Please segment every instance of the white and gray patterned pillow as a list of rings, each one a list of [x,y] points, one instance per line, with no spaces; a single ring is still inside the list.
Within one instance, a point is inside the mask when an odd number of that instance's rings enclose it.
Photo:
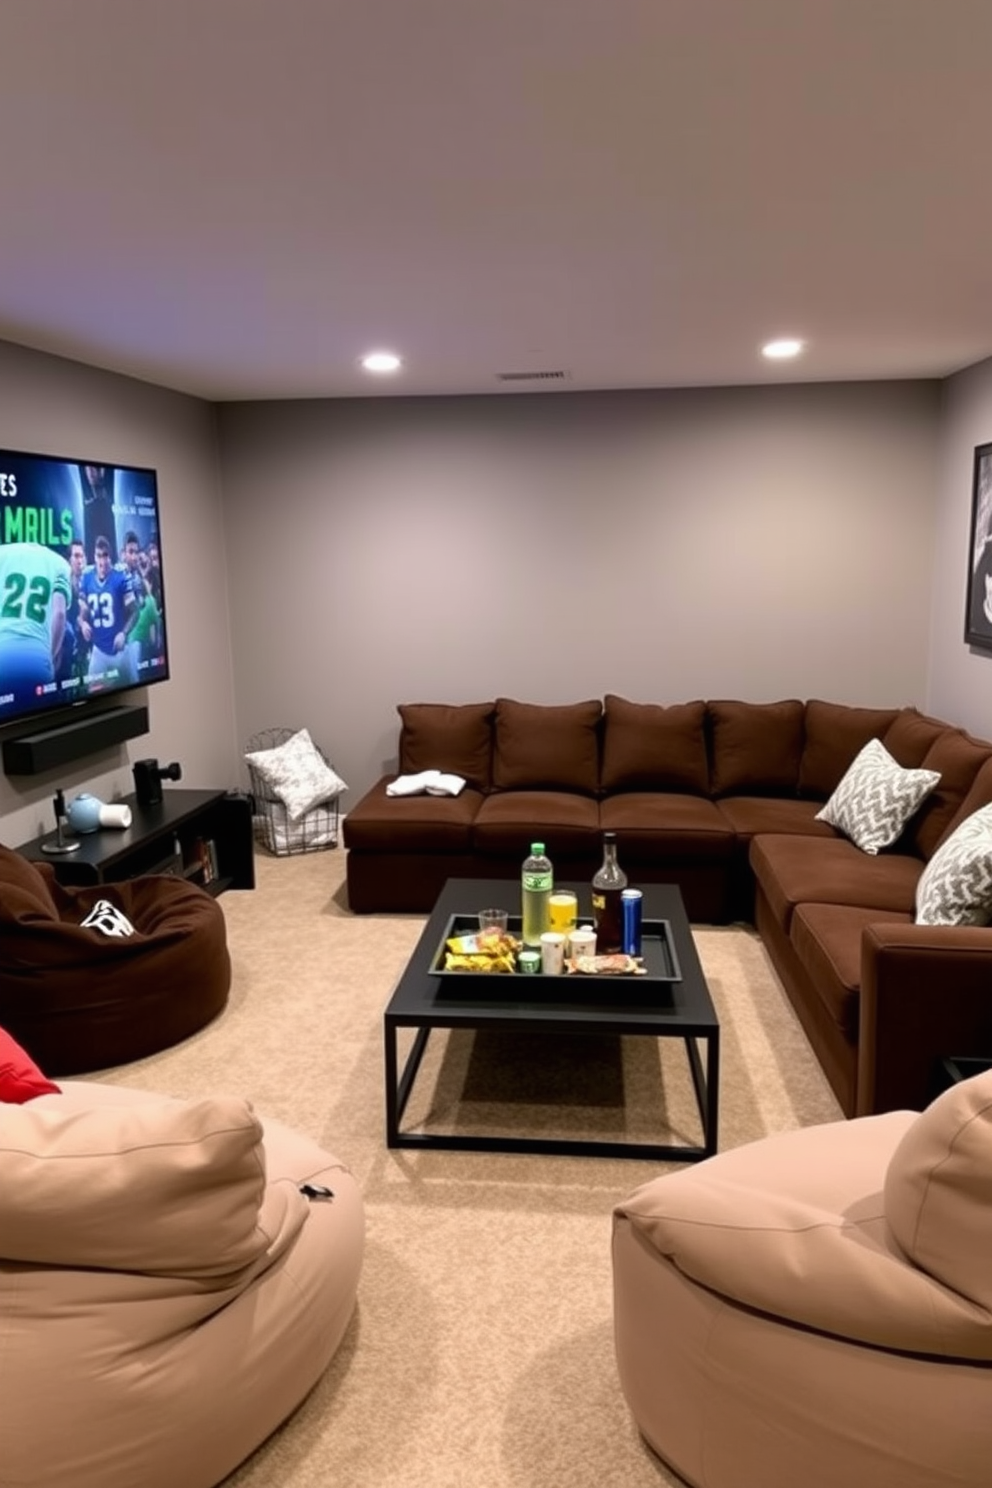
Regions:
[[[841,831],[866,853],[875,854],[895,841],[915,811],[940,780],[939,771],[901,768],[878,739],[873,739],[863,747],[817,817]]]
[[[296,821],[317,805],[332,799],[348,787],[328,764],[312,740],[307,729],[303,728],[284,743],[272,749],[245,753],[245,758],[286,807],[290,820]]]
[[[987,925],[992,917],[992,805],[987,805],[966,818],[930,859],[917,885],[916,902],[916,923],[932,925]]]

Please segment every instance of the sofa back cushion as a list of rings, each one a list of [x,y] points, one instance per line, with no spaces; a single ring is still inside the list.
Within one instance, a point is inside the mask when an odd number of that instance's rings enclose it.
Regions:
[[[269,1241],[258,1219],[266,1183],[261,1125],[246,1100],[223,1096],[186,1101],[164,1098],[135,1105],[108,1105],[80,1111],[51,1096],[23,1105],[0,1106],[0,1256],[6,1261],[63,1267],[104,1269],[209,1278],[237,1271],[263,1254]]]
[[[531,789],[550,789],[596,794],[599,784],[599,733],[602,705],[599,699],[567,705],[536,705],[499,697],[496,704],[493,785],[498,790]]]
[[[883,744],[898,764],[906,768],[920,768],[927,753],[936,741],[949,731],[953,731],[953,726],[942,721],[926,716],[913,707],[908,707],[901,710],[884,734],[879,735]]]
[[[791,699],[765,704],[718,700],[707,703],[711,750],[710,791],[715,796],[733,794],[755,795],[768,794],[795,795],[803,749],[804,703]]]
[[[435,769],[460,775],[475,789],[486,790],[491,787],[492,727],[496,704],[486,703],[453,705],[420,703],[399,705],[398,710],[402,723],[399,751],[399,773],[405,775]]]
[[[924,757],[921,768],[938,771],[941,777],[938,784],[908,825],[902,842],[926,860],[932,856],[973,785],[982,767],[992,756],[992,745],[976,740],[961,730],[947,729],[933,743]]]
[[[988,759],[980,766],[970,787],[960,805],[943,831],[936,845],[938,848],[943,845],[957,828],[976,811],[987,805],[992,804],[992,759]]]
[[[708,788],[708,765],[705,730],[706,704],[700,701],[668,706],[646,703],[635,703],[608,693],[605,699],[601,784],[604,792],[659,790],[706,795]]]
[[[804,724],[804,743],[799,775],[799,793],[807,798],[824,799],[831,795],[862,748],[873,738],[881,738],[898,715],[899,709],[876,709],[839,704],[811,698],[806,704]]]

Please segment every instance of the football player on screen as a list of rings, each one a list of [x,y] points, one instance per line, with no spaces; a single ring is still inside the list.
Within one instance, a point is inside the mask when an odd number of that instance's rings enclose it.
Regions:
[[[78,692],[83,692],[89,666],[90,647],[84,640],[80,627],[80,590],[82,575],[86,567],[85,550],[82,542],[78,537],[71,540],[68,559],[71,573],[71,591],[67,614],[65,634],[57,676],[60,682],[76,681]]]
[[[136,678],[140,669],[141,654],[139,633],[141,612],[145,601],[147,589],[145,580],[140,569],[140,545],[136,533],[129,530],[125,535],[117,566],[127,576],[135,602],[135,621],[129,632],[130,665]]]
[[[127,572],[113,565],[110,543],[105,536],[98,536],[94,546],[95,562],[84,570],[80,585],[80,626],[84,639],[92,645],[88,677],[89,682],[104,680],[133,686],[137,680],[134,654],[128,644],[129,634],[137,619],[137,608],[131,582]]]
[[[36,702],[44,690],[54,683],[65,633],[67,612],[71,594],[70,564],[58,554],[37,542],[14,542],[0,545],[0,654],[4,658],[0,675],[0,695],[11,697],[14,704]]]

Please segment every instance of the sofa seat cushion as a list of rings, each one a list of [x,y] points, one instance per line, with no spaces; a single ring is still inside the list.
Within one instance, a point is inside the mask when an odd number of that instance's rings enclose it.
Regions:
[[[701,701],[669,706],[647,703],[634,703],[613,694],[606,694],[605,700],[601,786],[605,793],[627,790],[669,790],[707,795],[709,785],[709,770],[705,730],[706,704]]]
[[[848,1039],[856,1041],[858,1037],[862,931],[867,924],[882,922],[910,923],[912,917],[904,913],[834,904],[804,903],[797,906],[792,916],[789,937],[798,957],[823,1002]]]
[[[606,797],[600,804],[601,829],[618,832],[618,861],[626,868],[638,863],[670,862],[674,865],[684,860],[694,863],[728,862],[736,842],[734,834],[714,803],[702,797],[678,793],[629,792]]]
[[[801,903],[835,904],[893,911],[913,916],[915,906],[915,890],[924,865],[919,858],[901,854],[865,854],[845,839],[829,840],[782,834],[762,834],[752,840],[749,860],[757,882],[779,924],[788,934],[794,908]]]
[[[834,839],[836,834],[828,824],[815,820],[821,803],[817,801],[786,798],[743,796],[721,797],[717,804],[721,814],[739,837],[750,838],[761,833],[788,833]]]
[[[468,852],[470,848],[470,831],[472,822],[484,798],[480,791],[467,787],[456,797],[427,796],[387,797],[386,787],[396,776],[388,776],[380,780],[345,816],[343,829],[345,846],[363,851],[399,852],[410,851]]]
[[[481,802],[471,830],[471,845],[476,852],[496,856],[511,856],[523,860],[529,844],[536,840],[543,841],[553,863],[557,855],[594,855],[600,847],[600,824],[598,803],[589,796],[554,790],[494,791]]]

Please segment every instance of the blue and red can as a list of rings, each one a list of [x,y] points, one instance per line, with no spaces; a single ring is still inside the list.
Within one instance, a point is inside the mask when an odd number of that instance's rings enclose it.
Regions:
[[[622,951],[626,954],[640,957],[642,946],[642,893],[639,889],[627,888],[621,892],[622,930]]]

